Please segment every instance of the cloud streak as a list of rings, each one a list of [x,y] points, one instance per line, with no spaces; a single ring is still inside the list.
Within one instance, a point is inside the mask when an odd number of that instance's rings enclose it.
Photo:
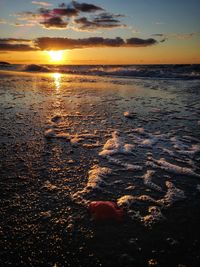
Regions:
[[[52,6],[52,4],[47,2],[36,1],[32,1],[32,5],[33,4],[41,6],[46,7]]]
[[[163,40],[171,39],[182,40],[188,40],[193,38],[197,33],[193,32],[191,33],[169,33],[165,34],[161,33],[152,34],[152,36],[158,37],[162,38],[161,42],[163,42]]]
[[[0,51],[24,51],[22,52],[29,51],[36,51],[40,49],[33,45],[34,44],[32,40],[24,39],[6,38],[8,39],[0,39]]]

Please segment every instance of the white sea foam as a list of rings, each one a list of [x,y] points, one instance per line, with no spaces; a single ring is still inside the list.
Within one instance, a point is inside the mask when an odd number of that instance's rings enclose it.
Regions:
[[[164,219],[166,218],[162,215],[161,210],[158,206],[151,206],[147,209],[150,214],[143,216],[141,215],[139,211],[132,209],[133,207],[134,209],[134,204],[138,204],[136,203],[142,201],[144,202],[145,201],[153,203],[157,205],[161,205],[157,201],[149,196],[145,195],[140,195],[142,196],[137,197],[130,195],[125,195],[117,199],[117,205],[120,207],[127,209],[127,214],[134,220],[136,220],[144,224],[145,226],[150,227],[155,223]]]
[[[87,184],[84,189],[77,192],[72,195],[72,200],[79,204],[86,206],[87,206],[90,201],[85,199],[84,196],[89,193],[93,191],[95,189],[101,189],[101,186],[107,184],[105,180],[112,172],[113,171],[109,168],[105,167],[100,167],[99,165],[95,165],[89,170],[88,175],[88,179]]]
[[[150,206],[148,210],[148,211],[150,214],[145,216],[142,218],[142,222],[143,222],[145,226],[150,227],[157,222],[158,222],[165,219],[165,218],[161,212],[160,208],[156,206]]]
[[[138,170],[136,171],[142,170],[142,167],[138,165],[134,165],[129,163],[124,162],[120,160],[110,156],[106,156],[106,159],[111,163],[122,167],[126,169],[127,170],[131,171],[135,171]]]
[[[137,198],[138,201],[149,202],[157,204],[157,200],[156,200],[153,198],[147,195],[142,195],[138,197]]]
[[[167,191],[165,195],[162,199],[158,200],[157,202],[167,207],[172,205],[175,202],[185,199],[185,195],[183,190],[176,188],[174,184],[172,182],[166,181],[166,184],[165,182],[167,189]]]
[[[105,183],[105,178],[112,173],[112,170],[109,168],[105,167],[101,167],[97,165],[94,165],[88,173],[89,177],[88,175],[87,189],[88,188],[92,189],[97,188],[103,183]]]
[[[155,168],[159,168],[165,170],[165,171],[177,174],[181,174],[183,175],[196,177],[200,178],[200,175],[194,172],[191,168],[183,167],[167,162],[164,158],[159,159],[161,160],[155,160],[157,159],[150,158],[151,161],[147,161],[147,163],[146,164]]]
[[[136,128],[131,131],[134,133],[136,133],[132,136],[134,139],[134,143],[138,145],[140,147],[147,148],[151,148],[157,144],[160,140],[162,141],[166,139],[167,136],[168,138],[168,134],[161,134],[158,132],[157,132],[153,134],[146,132],[145,132],[144,128]]]
[[[130,207],[133,204],[131,203],[142,202],[148,202],[156,204],[160,204],[156,202],[158,201],[153,198],[147,195],[134,196],[130,195],[125,195],[117,199],[117,202],[118,206]]]
[[[162,192],[162,188],[154,183],[153,184],[152,179],[155,173],[155,171],[151,170],[147,170],[147,171],[142,177],[144,181],[144,184],[149,187],[157,191],[158,191]]]
[[[137,198],[131,195],[125,195],[117,199],[117,205],[120,207],[124,207],[128,208],[135,202]]]
[[[79,196],[85,193],[87,193],[94,189],[100,189],[100,187],[104,184],[106,184],[105,180],[109,174],[110,175],[112,172],[113,171],[109,168],[105,167],[100,167],[99,165],[95,165],[89,170],[88,175],[88,179],[87,184],[83,190],[79,191],[73,195],[75,196]]]
[[[44,136],[47,138],[62,138],[68,140],[66,141],[70,141],[71,145],[75,147],[79,145],[80,143],[81,142],[85,140],[92,140],[99,137],[97,136],[99,135],[88,133],[70,134],[71,133],[63,132],[59,132],[60,130],[59,128],[52,126],[50,128],[45,131]],[[92,145],[93,144],[85,144],[85,147],[95,147],[99,146],[99,143],[97,141],[96,143]]]
[[[116,154],[133,154],[133,149],[134,151],[135,146],[131,144],[125,144],[123,138],[121,137],[118,136],[120,135],[116,132],[113,132],[112,134],[112,138],[107,141],[104,145],[102,151],[98,154],[103,157],[110,156]]]

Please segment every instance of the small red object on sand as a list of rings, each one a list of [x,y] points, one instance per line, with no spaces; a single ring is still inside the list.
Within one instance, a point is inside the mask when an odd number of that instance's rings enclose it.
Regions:
[[[116,203],[109,201],[94,201],[89,204],[89,210],[92,216],[96,221],[100,221],[109,219],[113,219],[118,221],[122,221],[124,214],[124,210],[120,208],[116,205]]]

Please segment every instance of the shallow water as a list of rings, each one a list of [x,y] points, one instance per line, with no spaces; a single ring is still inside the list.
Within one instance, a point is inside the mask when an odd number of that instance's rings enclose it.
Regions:
[[[199,214],[200,154],[200,84],[199,80],[153,79],[149,80],[117,77],[106,77],[49,73],[50,74],[0,71],[0,94],[1,186],[1,224],[0,233],[3,246],[0,259],[3,265],[30,266],[72,266],[130,266],[151,266],[152,262],[157,266],[199,266],[199,242],[198,238],[200,218]],[[123,204],[127,214],[122,224],[112,222],[96,223],[91,219],[87,211],[87,204],[94,200],[109,200],[117,202],[122,196],[129,196],[130,201],[125,197]],[[129,118],[123,114],[135,114]]]

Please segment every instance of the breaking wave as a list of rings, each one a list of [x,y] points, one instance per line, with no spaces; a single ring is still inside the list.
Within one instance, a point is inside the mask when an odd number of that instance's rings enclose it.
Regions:
[[[10,64],[8,68],[6,65],[6,69],[22,71],[27,71],[27,72],[31,71],[42,72],[57,72],[69,74],[84,75],[109,76],[114,77],[144,78],[169,79],[200,79],[200,64],[182,65],[37,65],[33,64],[29,65],[14,65]],[[0,66],[0,69],[5,69],[5,66]]]

